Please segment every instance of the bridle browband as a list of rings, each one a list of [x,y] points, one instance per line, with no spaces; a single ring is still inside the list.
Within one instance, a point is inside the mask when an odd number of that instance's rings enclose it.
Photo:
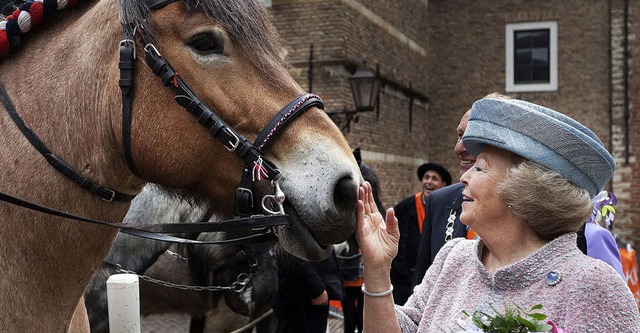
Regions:
[[[279,132],[296,117],[312,107],[324,108],[323,102],[318,96],[310,94],[300,95],[278,112],[259,134],[253,144],[238,132],[227,124],[196,95],[148,39],[142,26],[123,25],[124,32],[120,47],[120,84],[122,96],[123,124],[123,146],[125,159],[130,171],[137,175],[138,171],[133,160],[131,146],[131,125],[134,88],[134,72],[136,56],[136,36],[144,43],[144,60],[156,76],[160,77],[164,86],[170,88],[175,94],[175,101],[198,119],[199,123],[228,150],[236,153],[245,163],[241,180],[241,185],[236,191],[236,218],[220,222],[210,223],[172,223],[151,225],[111,223],[74,215],[32,203],[22,199],[0,192],[0,200],[37,211],[69,219],[119,228],[124,233],[147,238],[178,243],[204,244],[219,243],[221,241],[205,242],[164,235],[160,233],[186,233],[224,231],[236,229],[247,229],[266,232],[247,237],[267,235],[274,227],[287,225],[287,216],[284,211],[283,204],[285,197],[280,188],[282,178],[281,171],[264,156],[265,149]],[[77,172],[65,162],[50,151],[38,137],[23,123],[4,88],[0,84],[0,99],[13,120],[26,138],[47,160],[52,166],[86,190],[108,202],[131,200],[134,196],[117,192],[90,180]],[[271,181],[272,194],[260,198],[256,196],[255,183],[262,180]],[[158,9],[168,4],[180,0],[142,0],[152,10]]]

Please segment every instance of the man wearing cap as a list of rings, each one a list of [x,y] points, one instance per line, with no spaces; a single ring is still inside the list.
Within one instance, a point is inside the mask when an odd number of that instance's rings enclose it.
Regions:
[[[395,304],[403,305],[411,293],[411,286],[413,274],[416,264],[418,253],[418,247],[424,219],[425,215],[425,203],[431,192],[444,187],[450,185],[452,180],[450,173],[441,165],[433,163],[426,163],[419,166],[417,170],[417,177],[421,183],[422,191],[404,199],[393,208],[399,221],[400,235],[398,254],[393,261],[391,272],[391,281],[394,286],[394,298]]]

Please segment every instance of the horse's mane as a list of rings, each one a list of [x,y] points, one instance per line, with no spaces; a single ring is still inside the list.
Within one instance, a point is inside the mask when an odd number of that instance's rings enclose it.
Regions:
[[[273,19],[270,13],[259,0],[181,0],[189,12],[202,12],[222,25],[229,35],[230,39],[236,43],[249,57],[256,67],[267,73],[277,66],[282,66],[284,62],[279,51],[282,47],[282,43],[273,24]],[[153,26],[148,26],[147,20],[150,14],[149,9],[139,0],[120,0],[120,19],[123,24],[144,25],[149,37],[154,40]]]

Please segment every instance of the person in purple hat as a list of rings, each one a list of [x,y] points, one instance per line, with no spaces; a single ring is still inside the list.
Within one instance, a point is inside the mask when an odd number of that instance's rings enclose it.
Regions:
[[[364,262],[364,332],[439,332],[484,331],[479,326],[499,326],[492,318],[507,318],[504,313],[515,310],[525,320],[511,320],[511,328],[539,332],[550,331],[640,333],[640,314],[629,288],[617,272],[605,262],[586,256],[576,246],[576,232],[590,216],[593,205],[591,199],[604,188],[613,176],[615,161],[598,137],[588,128],[563,114],[539,105],[516,99],[483,98],[473,104],[465,133],[462,139],[465,148],[476,157],[476,164],[462,175],[461,181],[464,185],[461,222],[471,228],[479,235],[479,239],[455,238],[444,245],[427,271],[423,279],[403,306],[394,305],[389,274],[392,260],[398,252],[399,228],[393,209],[388,209],[384,220],[373,202],[370,187],[366,182],[360,187],[356,231]]]
[[[434,191],[449,185],[451,185],[452,179],[451,175],[442,165],[434,163],[424,163],[417,168],[417,177],[421,184],[421,191],[402,200],[394,207],[401,231],[398,254],[393,261],[391,269],[391,280],[395,287],[394,292],[394,301],[398,304],[404,304],[411,293],[411,286],[418,255],[420,237],[422,232],[423,221],[425,216],[425,203],[429,195]]]

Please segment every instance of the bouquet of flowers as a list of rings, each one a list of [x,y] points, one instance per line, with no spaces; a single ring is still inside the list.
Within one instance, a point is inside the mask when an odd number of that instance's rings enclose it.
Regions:
[[[504,313],[499,313],[495,308],[491,307],[496,314],[492,316],[482,311],[476,310],[471,315],[467,312],[463,310],[463,314],[470,318],[471,322],[465,327],[457,324],[463,330],[456,333],[470,333],[474,332],[497,333],[542,333],[546,332],[557,333],[568,333],[563,329],[559,328],[551,321],[544,321],[548,316],[541,312],[542,304],[537,304],[527,311],[516,305],[512,307],[506,305]]]

